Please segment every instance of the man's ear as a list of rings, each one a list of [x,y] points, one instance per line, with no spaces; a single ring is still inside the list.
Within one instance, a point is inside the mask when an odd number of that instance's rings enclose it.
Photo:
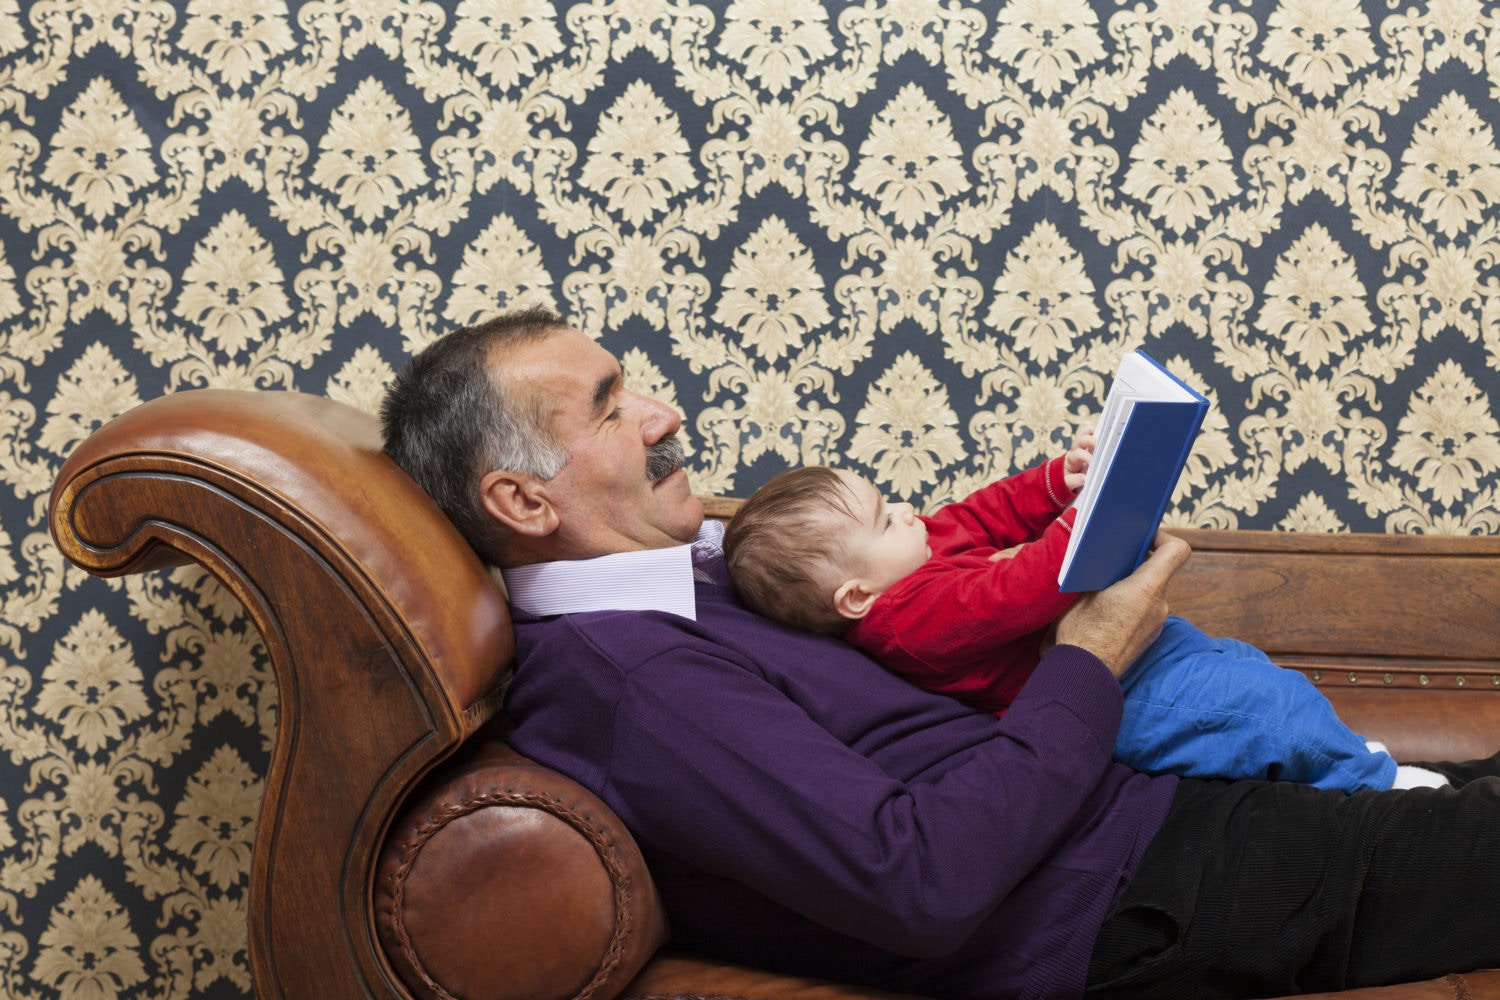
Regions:
[[[840,585],[834,593],[834,605],[839,614],[848,619],[857,620],[864,618],[876,598],[880,597],[880,592],[868,589],[864,580],[852,579]]]
[[[508,529],[519,535],[537,538],[550,534],[558,528],[560,517],[547,496],[546,481],[527,474],[505,470],[493,470],[482,478],[480,486],[482,501],[488,513]]]

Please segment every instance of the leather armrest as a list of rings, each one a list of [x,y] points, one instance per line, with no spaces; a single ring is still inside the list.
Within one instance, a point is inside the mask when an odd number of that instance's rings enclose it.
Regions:
[[[662,907],[637,846],[608,806],[577,783],[520,755],[497,738],[482,739],[446,765],[415,795],[388,835],[377,870],[374,900],[377,927],[388,958],[416,997],[494,1000],[616,996],[669,936]]]

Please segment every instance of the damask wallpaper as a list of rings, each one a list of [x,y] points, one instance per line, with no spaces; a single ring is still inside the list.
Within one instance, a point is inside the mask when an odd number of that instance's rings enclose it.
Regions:
[[[1096,411],[1121,352],[1143,346],[1215,403],[1169,518],[1171,524],[1312,531],[1500,533],[1500,6],[1490,0],[875,0],[594,1],[236,0],[0,0],[0,626],[0,996],[23,998],[242,997],[250,991],[243,924],[250,840],[277,704],[255,636],[234,601],[193,571],[97,582],[65,567],[45,534],[44,499],[60,462],[91,429],[140,400],[201,385],[312,391],[373,410],[392,370],[443,331],[507,305],[551,303],[623,358],[631,382],[682,409],[699,491],[742,495],[790,464],[837,461],[861,468],[892,495],[930,507],[1058,451]]]

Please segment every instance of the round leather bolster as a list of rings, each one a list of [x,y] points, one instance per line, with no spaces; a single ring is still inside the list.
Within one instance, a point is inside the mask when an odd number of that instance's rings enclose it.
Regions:
[[[373,890],[377,929],[392,965],[415,997],[507,1000],[579,997],[603,1000],[616,996],[667,938],[666,920],[638,847],[618,819],[601,800],[571,780],[516,753],[500,740],[489,738],[446,765],[414,797],[387,837]]]

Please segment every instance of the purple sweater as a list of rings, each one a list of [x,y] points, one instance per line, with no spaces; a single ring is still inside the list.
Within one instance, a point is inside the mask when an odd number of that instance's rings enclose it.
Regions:
[[[578,780],[608,803],[637,837],[664,900],[678,945],[716,956],[774,970],[939,997],[1067,997],[1081,994],[1097,930],[1167,812],[1176,779],[1147,777],[1109,761],[1122,708],[1119,684],[1093,656],[1073,646],[1052,649],[1002,720],[911,686],[839,640],[789,630],[744,610],[721,588],[699,584],[697,622],[655,611],[593,612],[538,619],[517,612],[518,668],[507,699],[517,750]]]

